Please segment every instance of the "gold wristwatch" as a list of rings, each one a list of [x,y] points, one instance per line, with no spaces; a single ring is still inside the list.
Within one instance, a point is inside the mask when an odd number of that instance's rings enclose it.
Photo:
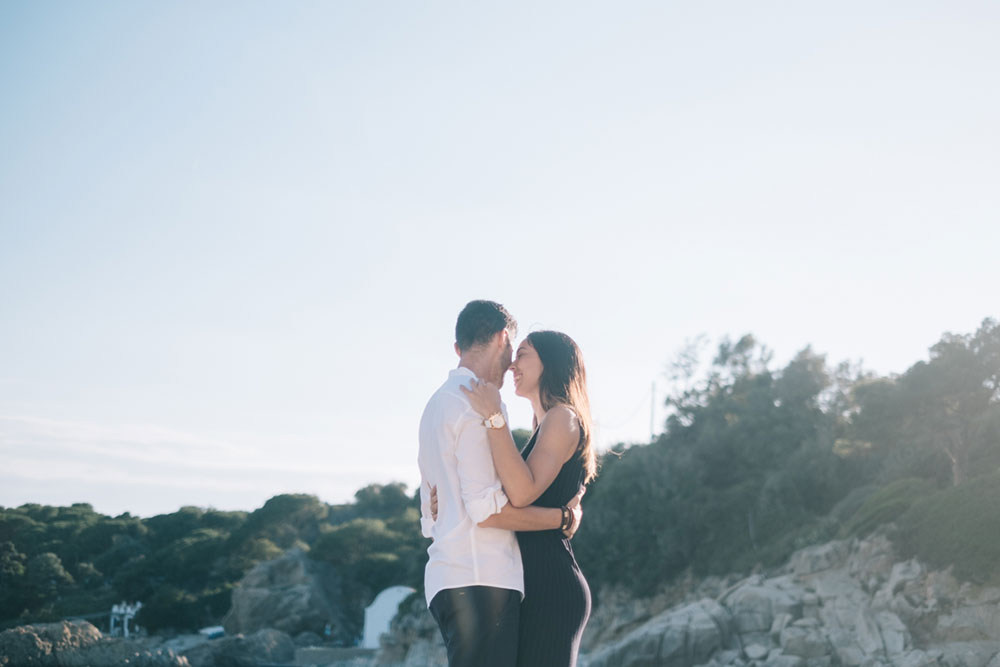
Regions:
[[[503,414],[501,412],[497,412],[488,418],[483,420],[483,424],[486,428],[493,429],[498,429],[503,428],[506,424]]]

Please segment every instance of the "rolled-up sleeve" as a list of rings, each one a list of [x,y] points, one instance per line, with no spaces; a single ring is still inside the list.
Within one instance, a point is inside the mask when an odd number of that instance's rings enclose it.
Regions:
[[[461,495],[466,511],[472,520],[477,524],[492,515],[498,513],[508,500],[495,470],[484,427],[477,418],[463,419],[458,434],[455,451]]]

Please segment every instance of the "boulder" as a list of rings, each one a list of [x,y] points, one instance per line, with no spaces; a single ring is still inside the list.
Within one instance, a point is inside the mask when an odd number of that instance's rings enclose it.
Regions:
[[[925,596],[930,607],[936,608],[949,606],[959,597],[961,586],[949,569],[944,571],[934,571],[928,572],[925,578]]]
[[[933,634],[936,640],[943,642],[987,640],[1000,638],[1000,606],[991,603],[987,604],[965,605],[955,608],[951,613],[938,616],[937,624]]]
[[[731,634],[729,614],[719,604],[709,599],[704,599],[660,614],[629,633],[622,639],[591,654],[587,662],[588,667],[638,667],[646,665],[654,665],[668,667],[688,667],[707,663],[715,652],[728,647],[726,643]]]
[[[422,641],[411,645],[405,657],[403,665],[407,667],[419,667],[437,665],[446,666],[448,661],[447,652],[443,642],[436,642]]]
[[[149,649],[140,641],[104,638],[96,627],[85,621],[64,622],[22,626],[0,632],[0,667],[36,666],[41,667],[94,667],[127,664],[137,667],[188,667],[188,661],[168,649]]]
[[[582,651],[589,651],[619,639],[654,616],[679,603],[683,603],[689,588],[692,584],[685,579],[668,587],[659,594],[641,598],[637,598],[623,589],[610,587],[600,591],[600,604],[595,606],[587,623],[581,643]],[[688,602],[707,597],[716,598],[719,592],[700,596]],[[718,587],[722,587],[722,580],[710,578],[712,584]]]
[[[650,608],[620,598],[604,611],[609,617],[604,629],[616,628],[588,647],[580,663],[588,667],[664,665],[676,666],[739,667],[898,667],[1000,667],[1000,587],[984,587],[969,582],[959,583],[949,570],[932,571],[915,559],[897,561],[890,542],[882,533],[866,538],[810,547],[795,553],[775,578],[756,573],[720,593],[718,610],[710,613],[705,600],[667,608],[640,621]]]
[[[726,595],[722,601],[731,612],[735,629],[739,634],[752,633],[766,633],[770,632],[775,616],[785,613],[797,619],[801,614],[801,602],[787,591],[772,584],[772,579],[756,585],[752,582],[738,587]]]
[[[888,576],[896,560],[892,544],[884,534],[878,533],[858,542],[854,547],[851,554],[846,563],[846,569],[850,576],[863,585],[866,590],[874,592]]]
[[[920,650],[912,650],[894,659],[892,663],[893,667],[936,667],[940,665],[936,656],[927,652]]]
[[[857,644],[854,640],[853,634],[847,630],[839,629],[827,631],[827,637],[841,665],[848,667],[857,667],[867,664],[872,656],[867,656]]]
[[[20,626],[0,633],[0,665],[43,664],[57,664],[56,654],[65,653],[71,650],[78,650],[95,645],[102,640],[102,635],[96,627],[89,623],[82,621]]]
[[[972,641],[970,642],[956,642],[935,646],[934,651],[940,653],[939,662],[947,667],[987,667],[1000,653],[1000,641]]]
[[[780,634],[784,628],[792,624],[795,620],[791,614],[785,613],[778,613],[774,618],[769,632],[771,640],[776,644],[779,642]]]
[[[273,629],[265,629],[248,636],[240,635],[219,638],[194,647],[184,654],[192,667],[252,667],[264,663],[289,663],[295,660],[295,645],[290,636],[283,632]]]
[[[778,650],[773,652],[761,663],[762,667],[803,667],[807,662],[800,657],[792,655],[787,655]]]
[[[329,564],[313,560],[299,548],[292,548],[277,559],[258,564],[246,574],[233,591],[231,606],[222,623],[228,634],[253,633],[266,628],[273,628],[292,635],[297,635],[303,632],[323,633],[328,623],[333,630],[332,639],[349,644],[361,631],[349,622],[341,608],[339,579]]]
[[[829,628],[850,628],[854,627],[859,610],[868,608],[870,598],[860,586],[858,582],[842,571],[835,571],[824,574],[821,579],[812,582],[815,586],[822,603],[816,610],[816,618],[825,626]]]
[[[874,596],[872,605],[876,607],[889,607],[895,597],[904,594],[917,598],[922,596],[924,569],[918,561],[913,559],[893,565],[888,579]]]
[[[740,651],[736,649],[727,649],[716,653],[708,664],[714,666],[743,665],[744,661],[740,656]]]
[[[833,650],[825,635],[818,628],[797,626],[793,625],[782,630],[780,634],[780,644],[783,654],[797,656],[806,659],[823,657],[831,654]]]
[[[878,625],[870,608],[866,607],[858,609],[854,627],[856,641],[858,645],[866,655],[871,655],[884,654],[885,647],[882,641],[881,634],[878,629]]]
[[[826,606],[829,601],[837,599],[845,599],[855,605],[861,602],[869,603],[869,596],[858,580],[852,577],[845,569],[827,571],[809,578],[808,581],[819,600],[820,606]]]
[[[805,667],[830,667],[833,663],[833,657],[829,655],[810,658],[804,660]]]
[[[891,612],[884,611],[876,613],[876,620],[886,654],[891,657],[902,653],[912,648],[910,634],[906,626],[897,615]]]
[[[391,620],[389,631],[381,635],[379,648],[376,653],[372,664],[378,666],[415,665],[443,665],[447,663],[446,651],[439,627],[427,609],[423,596],[415,596],[408,602],[404,601],[400,606],[399,613]]]
[[[297,647],[308,647],[319,646],[323,644],[323,638],[319,635],[313,632],[305,631],[294,637],[294,642]]]
[[[985,587],[974,592],[969,596],[969,600],[971,603],[984,605],[1000,603],[1000,587]]]
[[[794,574],[801,575],[810,574],[842,566],[850,553],[850,543],[845,541],[836,541],[825,544],[801,549],[793,554],[789,561],[786,569]]]

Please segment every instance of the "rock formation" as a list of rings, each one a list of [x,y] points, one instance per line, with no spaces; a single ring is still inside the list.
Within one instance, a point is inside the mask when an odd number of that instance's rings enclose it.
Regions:
[[[797,551],[783,568],[765,575],[681,581],[649,598],[638,600],[620,591],[602,590],[584,635],[580,667],[751,667],[1000,667],[1000,589],[958,582],[948,571],[932,571],[916,560],[900,560],[883,534],[860,540],[837,541]],[[394,620],[375,659],[374,665],[446,665],[443,643],[422,599],[415,599]]]
[[[1000,667],[1000,589],[960,584],[947,572],[929,571],[916,560],[896,562],[890,543],[883,535],[867,539],[835,542],[796,552],[783,570],[768,578],[758,574],[738,582],[715,599],[705,598],[657,613],[636,628],[621,632],[616,639],[596,647],[580,661],[588,667],[611,667],[723,665],[782,667],[874,667],[887,666]],[[594,627],[587,631],[607,634],[607,628]]]
[[[293,547],[279,558],[259,564],[248,572],[232,592],[231,608],[222,622],[227,634],[252,633],[267,628],[273,628],[294,636],[307,632],[322,634],[328,623],[331,627],[333,639],[349,642],[358,634],[358,629],[350,626],[340,603],[340,587],[338,578],[329,565],[311,559],[300,549]]]
[[[291,663],[295,658],[295,645],[289,634],[273,629],[265,629],[248,636],[240,635],[220,638],[197,645],[184,653],[191,667],[255,667],[261,664],[272,664]]]
[[[36,666],[41,667],[107,667],[126,664],[136,667],[189,667],[188,659],[178,656],[170,649],[148,648],[140,641],[105,638],[96,627],[85,621],[65,622],[22,626],[0,632],[0,667]]]
[[[409,600],[400,605],[400,611],[391,622],[389,632],[380,637],[380,646],[372,664],[381,667],[394,667],[398,665],[413,666],[419,665],[427,667],[438,665],[447,665],[447,656],[439,628],[428,611],[423,595],[415,595]]]

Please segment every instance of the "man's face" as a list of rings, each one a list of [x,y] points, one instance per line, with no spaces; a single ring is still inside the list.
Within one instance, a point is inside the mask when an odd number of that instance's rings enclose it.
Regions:
[[[513,349],[509,331],[504,330],[503,335],[505,345],[498,361],[498,387],[502,387],[506,373],[511,366],[513,354]]]

